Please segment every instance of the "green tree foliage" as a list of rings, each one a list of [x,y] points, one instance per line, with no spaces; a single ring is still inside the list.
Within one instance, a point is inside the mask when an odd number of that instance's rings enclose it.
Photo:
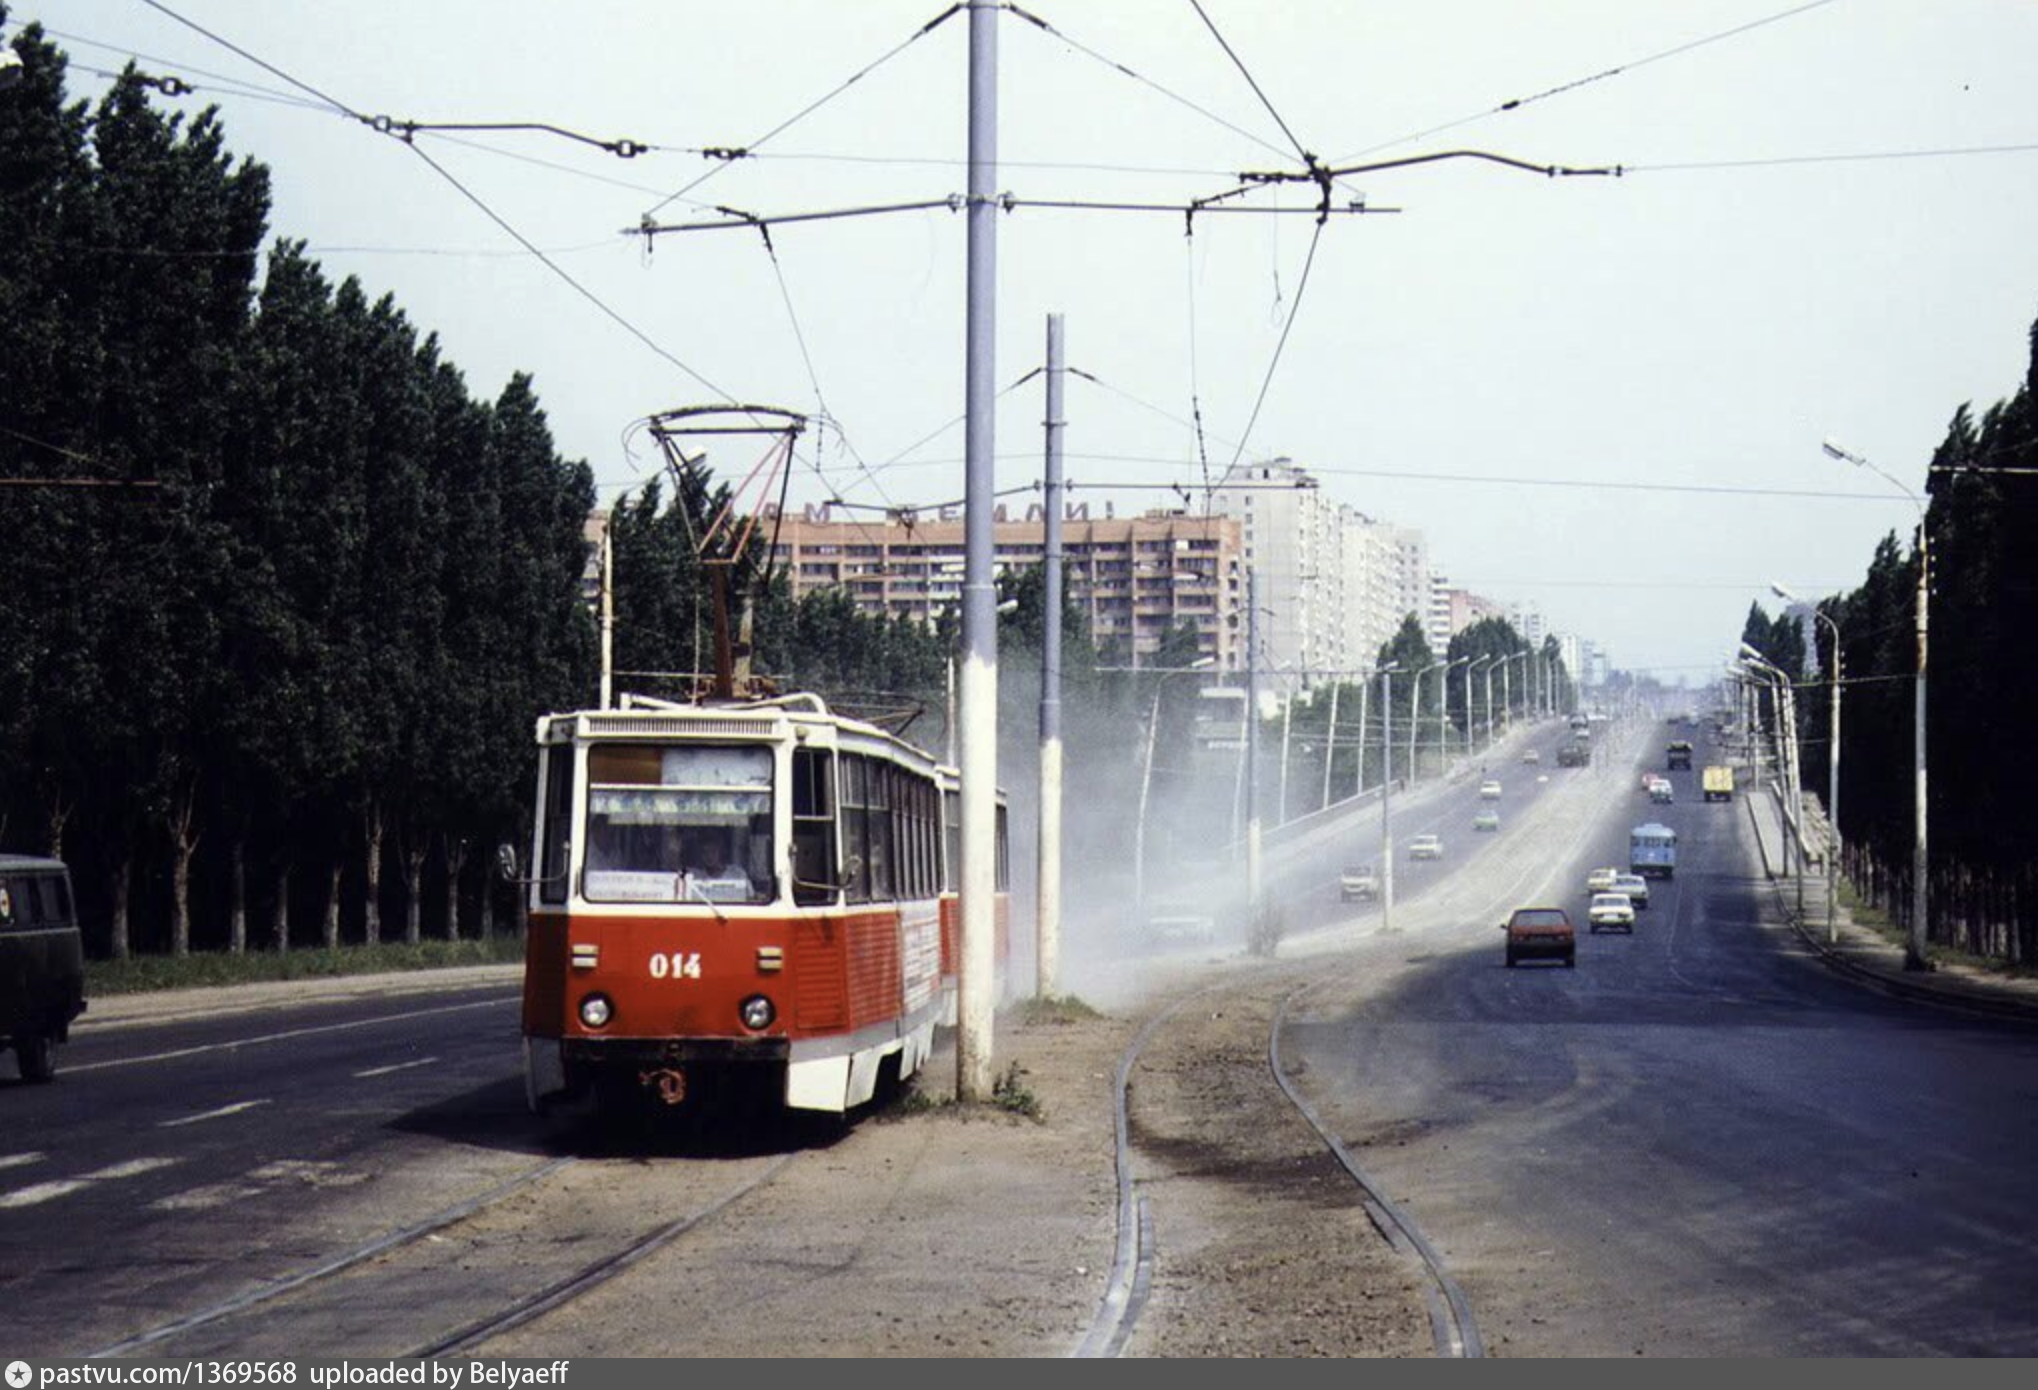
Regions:
[[[2038,325],[2032,326],[2028,374],[2013,395],[1976,416],[1965,404],[1956,410],[1931,461],[1927,526],[1930,539],[1930,704],[1927,716],[1933,913],[1929,937],[1979,953],[2026,962],[2038,957],[2038,883],[2030,848],[2038,822],[2028,790],[2038,773],[2038,747],[2021,733],[2017,718],[2038,694],[2038,654],[2023,631],[2038,599],[2038,549],[2028,542],[2038,521],[2038,475],[2038,449]],[[1860,586],[1819,606],[1840,627],[1843,686],[1841,825],[1855,884],[1902,915],[1909,911],[1914,798],[1917,548],[1890,534],[1878,544]],[[1832,638],[1819,623],[1817,667],[1805,692],[1803,778],[1808,789],[1825,789]]]
[[[154,484],[153,488],[41,486],[0,491],[0,843],[59,852],[74,863],[93,949],[108,952],[290,942],[290,934],[375,935],[389,912],[419,936],[430,897],[439,931],[457,932],[461,900],[494,905],[467,867],[467,847],[513,833],[526,812],[531,720],[543,709],[586,702],[594,640],[579,590],[592,475],[558,457],[528,379],[515,378],[493,403],[473,399],[434,341],[351,279],[334,288],[296,242],[278,242],[263,265],[269,173],[229,154],[214,111],[189,120],[157,111],[132,70],[95,106],[65,102],[63,55],[31,24],[12,39],[26,76],[0,105],[0,478]]]

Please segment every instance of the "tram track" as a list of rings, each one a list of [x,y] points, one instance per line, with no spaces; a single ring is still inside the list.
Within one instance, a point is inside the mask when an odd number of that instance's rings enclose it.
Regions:
[[[1220,991],[1246,989],[1296,965],[1268,967],[1194,989],[1171,1001],[1146,1020],[1121,1055],[1114,1079],[1114,1157],[1117,1179],[1117,1231],[1112,1272],[1092,1324],[1074,1353],[1078,1358],[1109,1358],[1121,1355],[1138,1327],[1156,1264],[1150,1200],[1140,1193],[1131,1135],[1130,1092],[1133,1076],[1152,1041],[1190,1005]],[[1484,1342],[1470,1300],[1416,1220],[1387,1195],[1297,1086],[1284,1065],[1281,1040],[1292,1010],[1308,994],[1335,981],[1342,972],[1306,980],[1282,993],[1274,1007],[1265,1049],[1266,1064],[1280,1093],[1359,1192],[1365,1214],[1380,1238],[1415,1268],[1423,1288],[1433,1350],[1438,1358],[1471,1359],[1485,1356]],[[1465,920],[1482,920],[1493,912],[1491,904],[1512,902],[1534,880],[1548,881],[1549,863],[1533,846],[1511,843],[1493,866],[1508,873],[1508,885],[1498,894],[1472,886],[1446,885],[1431,911]],[[1581,781],[1576,795],[1598,794]]]
[[[406,1292],[420,1272],[402,1265],[402,1256],[429,1245],[446,1247],[438,1262],[457,1257],[464,1272],[478,1257],[506,1259],[514,1272],[530,1261],[530,1246],[550,1239],[567,1248],[587,1239],[587,1226],[603,1225],[600,1212],[589,1214],[570,1189],[552,1193],[552,1206],[572,1206],[581,1227],[563,1231],[544,1209],[519,1217],[504,1215],[513,1198],[538,1196],[551,1184],[603,1167],[601,1160],[573,1156],[550,1159],[427,1216],[291,1273],[247,1288],[207,1306],[83,1354],[89,1358],[177,1355],[180,1340],[202,1338],[199,1355],[213,1350],[202,1341],[242,1348],[267,1340],[294,1347],[295,1354],[396,1355],[411,1359],[459,1354],[552,1313],[618,1278],[766,1187],[802,1153],[801,1149],[734,1160],[737,1171],[699,1195],[681,1194],[684,1212],[652,1223],[616,1221],[606,1251],[527,1293],[498,1289],[482,1310],[459,1309],[466,1315],[441,1331],[399,1327],[408,1351],[364,1346],[345,1329],[350,1322],[384,1326],[391,1311],[411,1306]],[[395,1258],[399,1264],[378,1272],[377,1265]],[[321,1336],[336,1344],[318,1347]]]

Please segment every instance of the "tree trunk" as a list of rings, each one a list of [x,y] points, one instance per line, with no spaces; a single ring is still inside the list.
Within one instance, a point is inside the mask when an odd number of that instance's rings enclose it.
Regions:
[[[382,854],[385,830],[380,804],[371,800],[364,824],[366,859],[366,898],[364,912],[364,930],[366,942],[372,946],[380,943],[382,935],[380,904]]]
[[[129,900],[132,865],[132,847],[123,847],[115,863],[113,876],[110,933],[110,954],[115,961],[126,961],[131,954]]]
[[[289,860],[285,859],[276,876],[275,895],[271,916],[272,938],[278,955],[288,954],[290,947],[290,919],[289,914],[292,868]]]
[[[417,945],[421,939],[422,901],[422,875],[428,848],[408,848],[404,855],[406,883],[406,909],[404,941],[410,945]]]
[[[495,882],[492,875],[484,874],[480,899],[480,917],[478,928],[481,939],[486,941],[492,938],[495,933]]]
[[[329,880],[329,890],[325,906],[322,935],[323,946],[329,951],[337,950],[340,942],[341,890],[343,866],[342,859],[335,858],[330,867]]]
[[[465,860],[468,856],[469,842],[463,838],[449,839],[445,846],[446,878],[446,904],[444,916],[444,937],[451,942],[461,940],[460,921],[460,892]]]
[[[68,802],[60,792],[53,796],[48,819],[49,858],[62,859],[65,833],[68,821],[74,809],[74,803]]]
[[[195,786],[188,788],[169,822],[173,852],[172,873],[173,892],[171,922],[171,953],[178,959],[190,954],[190,916],[189,895],[191,862],[201,838],[195,815]]]
[[[244,954],[246,949],[247,927],[245,861],[245,848],[243,840],[237,836],[230,846],[230,902],[228,951],[234,955]]]

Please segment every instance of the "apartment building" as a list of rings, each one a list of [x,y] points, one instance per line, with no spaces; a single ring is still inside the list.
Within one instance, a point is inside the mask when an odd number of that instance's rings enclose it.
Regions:
[[[1243,579],[1238,521],[1164,510],[1128,518],[1092,518],[1085,503],[1066,507],[1063,526],[1065,592],[1085,612],[1093,638],[1106,657],[1134,664],[1150,662],[1171,628],[1186,624],[1197,633],[1198,652],[1225,668],[1235,668],[1243,649]],[[844,588],[861,611],[930,622],[961,598],[965,551],[964,523],[957,507],[919,515],[844,521],[823,505],[783,519],[777,550],[799,596],[826,588]],[[1044,555],[1044,515],[1037,503],[1017,515],[1001,505],[994,526],[996,571],[1039,565]]]

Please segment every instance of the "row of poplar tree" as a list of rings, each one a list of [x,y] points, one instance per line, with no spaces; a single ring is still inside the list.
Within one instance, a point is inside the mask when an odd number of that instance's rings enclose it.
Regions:
[[[2038,697],[2038,645],[2029,640],[2031,617],[2038,607],[2038,367],[2038,324],[2033,324],[2026,377],[2012,395],[1980,414],[1962,404],[1931,458],[1926,489],[1929,642],[1927,718],[1931,940],[1982,955],[2026,963],[2038,958],[2038,860],[2031,850],[2038,827],[2038,741],[2029,733],[2028,712]],[[1840,825],[1847,874],[1862,894],[1908,922],[1915,823],[1914,757],[1918,541],[1891,533],[1878,544],[1860,586],[1817,605],[1840,632],[1842,706]],[[1808,794],[1827,789],[1833,639],[1827,624],[1813,621],[1815,649],[1810,653],[1794,618],[1787,638],[1757,645],[1802,680],[1802,777]]]

